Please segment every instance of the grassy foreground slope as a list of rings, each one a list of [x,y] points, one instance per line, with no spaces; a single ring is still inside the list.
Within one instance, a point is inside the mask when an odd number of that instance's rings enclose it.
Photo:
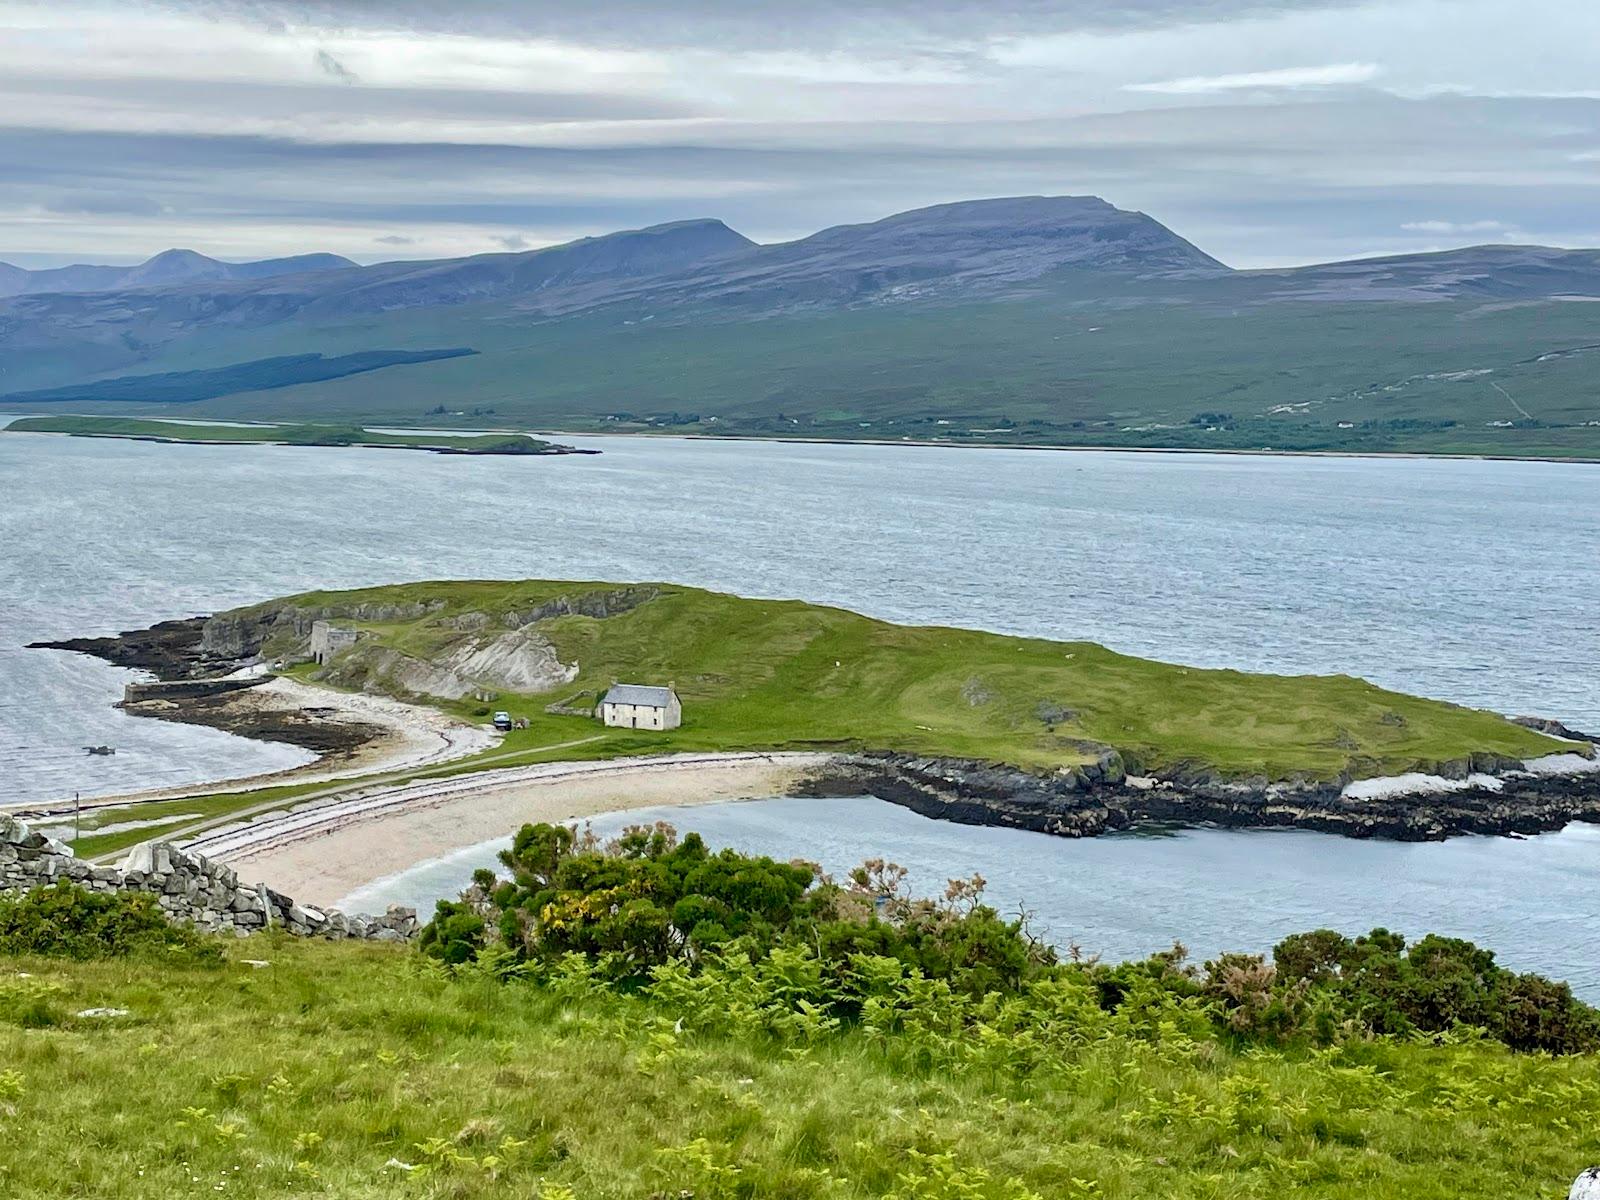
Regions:
[[[353,425],[315,424],[213,425],[152,419],[101,417],[61,416],[19,418],[5,427],[5,432],[66,434],[71,436],[149,440],[179,443],[220,444],[262,444],[321,447],[349,446],[409,448],[467,454],[536,454],[550,452],[554,444],[521,434],[442,435],[435,433],[378,433]]]
[[[1351,1200],[1560,1200],[1573,1177],[1600,1156],[1600,1059],[1515,1054],[1493,1043],[1446,1038],[1441,1045],[1355,1040],[1326,1049],[1245,1050],[1181,1026],[1165,1008],[1080,1025],[1075,1016],[1030,1039],[995,1036],[998,1015],[964,1033],[877,1034],[864,1027],[809,1036],[706,1030],[668,999],[616,994],[574,972],[551,984],[505,983],[471,972],[453,979],[406,950],[261,937],[228,949],[222,967],[132,958],[88,963],[26,958],[0,961],[0,1194],[22,1200],[92,1197],[506,1197],[582,1200],[658,1197],[869,1200],[1209,1200],[1291,1196]],[[127,1010],[124,1016],[77,1016],[97,1007]]]
[[[1045,769],[1091,761],[1107,746],[1118,750],[1131,770],[1170,771],[1190,766],[1234,776],[1335,778],[1389,773],[1484,754],[1525,757],[1570,748],[1495,715],[1392,692],[1351,677],[1287,677],[1182,667],[1121,655],[1096,644],[1011,637],[965,629],[900,626],[843,610],[794,601],[757,600],[655,583],[635,589],[650,598],[604,618],[563,614],[531,623],[563,662],[580,667],[576,681],[547,693],[496,700],[532,724],[508,745],[539,745],[600,731],[590,719],[544,713],[552,700],[589,706],[612,680],[674,683],[686,706],[683,728],[665,735],[618,730],[582,749],[588,756],[671,749],[866,748],[944,754]],[[429,664],[505,630],[543,603],[618,592],[615,584],[528,581],[417,583],[346,592],[310,593],[242,612],[272,613],[285,607],[425,613],[402,620],[355,622],[368,636],[318,676],[334,684],[393,690],[395,655]],[[469,702],[455,706],[469,716],[482,707]]]

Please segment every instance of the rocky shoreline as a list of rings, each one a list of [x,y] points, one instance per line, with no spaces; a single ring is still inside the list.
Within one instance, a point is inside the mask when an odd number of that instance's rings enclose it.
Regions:
[[[324,757],[346,758],[385,737],[388,731],[378,726],[347,719],[333,719],[314,709],[293,709],[253,703],[248,682],[233,691],[123,701],[119,706],[131,714],[206,727],[257,740],[293,745]],[[27,648],[63,650],[91,655],[119,667],[145,671],[164,683],[221,679],[250,664],[254,657],[206,640],[206,629],[212,618],[194,617],[162,622],[147,629],[128,631],[113,636],[30,643]]]
[[[929,817],[964,824],[1010,827],[1066,837],[1086,837],[1144,826],[1209,826],[1231,828],[1301,828],[1359,838],[1428,842],[1466,834],[1527,835],[1558,830],[1575,821],[1600,823],[1600,771],[1542,775],[1504,762],[1491,774],[1479,763],[1458,764],[1457,787],[1447,791],[1416,791],[1375,800],[1347,794],[1342,783],[1235,781],[1211,778],[1136,779],[1103,762],[1089,768],[1045,774],[997,764],[884,752],[841,756],[806,784],[805,795],[871,794]]]

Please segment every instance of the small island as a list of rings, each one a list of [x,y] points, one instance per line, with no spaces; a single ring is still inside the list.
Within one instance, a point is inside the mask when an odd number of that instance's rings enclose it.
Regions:
[[[596,450],[581,449],[515,433],[449,435],[430,432],[375,432],[356,425],[311,423],[246,425],[207,425],[156,419],[80,416],[18,418],[4,429],[9,433],[45,433],[84,437],[210,445],[276,445],[305,447],[386,448],[420,450],[441,454],[518,456],[537,455],[598,454]]]

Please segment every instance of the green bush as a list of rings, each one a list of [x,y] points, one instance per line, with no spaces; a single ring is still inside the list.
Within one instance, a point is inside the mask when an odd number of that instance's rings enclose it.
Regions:
[[[481,871],[459,902],[442,901],[420,941],[424,953],[452,964],[468,963],[491,945],[511,951],[521,962],[550,963],[576,953],[604,963],[611,978],[642,983],[655,967],[675,961],[698,967],[711,952],[742,952],[757,958],[796,944],[810,948],[836,991],[860,955],[891,958],[929,978],[946,980],[973,997],[1016,987],[1054,959],[1052,953],[1029,940],[1019,921],[1007,921],[981,902],[982,880],[959,881],[939,903],[904,896],[904,871],[883,862],[868,863],[841,883],[823,878],[815,865],[709,850],[696,833],[681,838],[668,824],[630,828],[606,845],[567,827],[540,824],[523,826],[501,858],[513,877],[507,882]]]
[[[142,893],[93,893],[74,885],[53,885],[14,895],[0,895],[0,956],[36,955],[84,960],[150,954],[175,956],[199,963],[221,962],[221,951],[217,943],[190,928],[170,923],[153,896]]]
[[[1380,928],[1353,940],[1328,929],[1289,937],[1274,950],[1279,988],[1313,988],[1328,994],[1346,1017],[1379,1034],[1405,1035],[1445,1033],[1462,1027],[1479,1028],[1516,1050],[1570,1053],[1600,1049],[1600,1013],[1575,998],[1568,986],[1533,974],[1517,974],[1496,964],[1494,953],[1460,939],[1429,935],[1409,946],[1401,935]]]
[[[938,1030],[931,1043],[977,1027],[993,1029],[1017,1054],[1046,1033],[1072,1040],[1100,1028],[1159,1039],[1171,1031],[1260,1045],[1329,1044],[1354,1038],[1489,1036],[1518,1051],[1577,1053],[1600,1049],[1600,1013],[1574,998],[1566,985],[1501,969],[1490,952],[1458,939],[1428,936],[1409,946],[1402,936],[1380,928],[1354,940],[1327,929],[1289,937],[1272,956],[1227,954],[1197,968],[1181,945],[1137,963],[1057,962],[1054,953],[982,902],[983,879],[955,880],[939,900],[907,897],[904,869],[874,859],[835,882],[810,865],[708,849],[693,832],[680,839],[670,826],[632,827],[608,844],[564,826],[525,825],[501,857],[511,880],[481,870],[459,901],[443,901],[420,939],[423,952],[455,968],[474,963],[500,978],[532,971],[566,989],[617,986],[663,994],[698,1023],[807,1041],[843,1022],[883,1031]]]

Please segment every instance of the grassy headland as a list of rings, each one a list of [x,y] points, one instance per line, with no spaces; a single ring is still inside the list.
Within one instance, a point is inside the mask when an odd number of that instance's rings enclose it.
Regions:
[[[1162,772],[1194,767],[1233,777],[1314,778],[1392,773],[1482,754],[1524,757],[1553,752],[1563,744],[1484,712],[1396,693],[1348,676],[1285,677],[1183,667],[1131,657],[1092,643],[1020,638],[958,628],[901,626],[840,609],[793,601],[755,600],[673,585],[495,581],[416,583],[345,592],[310,593],[227,615],[272,631],[262,649],[269,655],[294,650],[294,636],[272,621],[289,609],[388,616],[394,619],[342,620],[362,631],[362,639],[326,669],[303,668],[308,677],[339,686],[398,692],[482,719],[482,703],[449,701],[404,692],[408,665],[430,665],[533,633],[579,673],[573,681],[532,695],[505,688],[496,704],[531,723],[507,748],[568,740],[580,729],[599,731],[591,720],[543,711],[554,700],[588,707],[613,680],[673,683],[684,701],[684,726],[667,734],[619,730],[584,748],[586,757],[646,750],[881,749],[954,756],[1046,769],[1084,763],[1111,747],[1135,771]],[[570,612],[528,619],[539,611],[627,593],[603,618]]]
[[[315,424],[259,425],[211,425],[130,418],[61,416],[20,418],[6,427],[6,432],[53,433],[75,436],[206,444],[259,444],[324,447],[388,447],[474,455],[530,455],[568,452],[567,448],[523,434],[448,435],[431,433],[378,433],[353,425]]]

